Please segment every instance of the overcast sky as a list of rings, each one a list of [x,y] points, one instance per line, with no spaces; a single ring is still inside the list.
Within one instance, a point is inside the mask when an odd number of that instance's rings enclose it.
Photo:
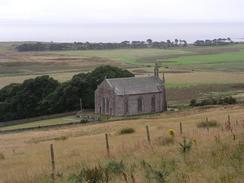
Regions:
[[[75,23],[78,21],[82,23],[111,22],[189,22],[244,22],[244,0],[0,0],[0,26],[6,24],[17,24],[34,22],[39,23]]]
[[[193,41],[197,39],[225,37],[238,38],[244,38],[244,0],[0,0],[0,41],[63,41],[67,42],[80,41],[100,41],[104,42],[111,41],[136,40],[144,40],[150,37],[155,40],[164,40],[178,38],[185,39],[189,41]]]

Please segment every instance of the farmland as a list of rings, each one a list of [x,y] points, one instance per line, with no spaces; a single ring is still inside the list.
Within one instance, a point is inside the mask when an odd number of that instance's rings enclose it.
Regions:
[[[144,74],[151,73],[154,63],[157,62],[162,66],[162,70],[166,72],[172,72],[176,73],[183,70],[184,71],[192,72],[193,69],[198,69],[194,72],[203,71],[242,71],[244,67],[243,61],[244,55],[244,48],[243,44],[229,46],[213,47],[205,47],[197,48],[193,47],[185,48],[159,49],[117,49],[113,50],[69,51],[47,52],[18,52],[14,50],[14,46],[9,43],[1,44],[0,45],[0,77],[12,76],[11,79],[16,82],[15,76],[24,76],[27,78],[34,77],[35,75],[50,74],[62,81],[72,76],[72,74],[80,72],[85,72],[89,71],[97,66],[107,64],[114,65],[132,70],[137,74]],[[21,77],[19,81],[23,81]]]
[[[124,171],[130,181],[131,171],[136,182],[146,182],[148,178],[141,162],[145,162],[151,166],[152,170],[164,172],[163,177],[168,182],[197,182],[201,183],[210,182],[217,182],[222,183],[226,182],[241,183],[243,179],[243,143],[244,139],[243,106],[236,106],[204,108],[199,108],[177,112],[170,112],[129,120],[117,121],[92,125],[84,125],[54,129],[24,132],[13,134],[0,135],[0,172],[1,182],[21,183],[22,182],[50,182],[51,166],[49,145],[54,143],[54,147],[56,166],[56,182],[70,182],[74,181],[74,174],[78,175],[83,167],[92,168],[96,166],[104,167],[109,163],[123,161],[124,167]],[[206,120],[206,116],[211,121],[216,121],[218,125],[209,129],[197,127],[200,122]],[[182,153],[179,143],[183,142],[184,137],[193,142],[189,152]],[[123,176],[119,174],[111,175],[111,182],[121,183],[124,182]],[[104,134],[109,133],[110,153],[110,157],[106,155],[105,139]],[[119,135],[120,130],[128,128],[133,128],[135,132],[130,134]],[[151,146],[147,140],[145,126],[148,125],[151,133]],[[229,130],[226,125],[228,115],[230,115],[230,119],[232,131]],[[182,122],[183,130],[183,135],[180,134],[179,122]],[[169,136],[169,129],[174,130],[174,137]],[[173,138],[173,142],[168,139]]]
[[[227,94],[237,95],[241,98],[243,90],[242,84],[244,79],[244,44],[231,45],[227,46],[205,47],[171,48],[173,49],[125,49],[103,50],[73,51],[37,52],[18,52],[13,48],[20,43],[0,43],[0,88],[12,83],[17,83],[22,82],[27,79],[36,77],[42,75],[47,74],[60,81],[63,82],[71,79],[73,75],[82,72],[88,72],[100,65],[112,65],[128,69],[138,76],[152,75],[154,63],[157,62],[162,66],[160,70],[165,72],[166,80],[166,86],[169,91],[168,97],[170,101],[169,104],[178,102],[180,104],[185,103],[189,103],[189,99],[203,97],[212,93]]]

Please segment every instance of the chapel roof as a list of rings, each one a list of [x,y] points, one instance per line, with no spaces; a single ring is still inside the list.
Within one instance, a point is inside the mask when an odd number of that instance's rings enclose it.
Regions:
[[[105,79],[105,80],[114,90],[117,95],[126,95],[135,94],[154,93],[161,92],[163,87],[164,83],[159,77],[151,76],[149,77],[137,77],[119,78]]]

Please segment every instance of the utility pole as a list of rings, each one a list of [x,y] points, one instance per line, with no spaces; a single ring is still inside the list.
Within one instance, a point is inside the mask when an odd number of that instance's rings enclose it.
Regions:
[[[80,111],[82,114],[82,99],[80,97]]]

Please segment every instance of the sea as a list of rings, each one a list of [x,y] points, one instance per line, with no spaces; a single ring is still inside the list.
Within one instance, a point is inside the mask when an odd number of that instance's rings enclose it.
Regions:
[[[144,22],[136,23],[85,23],[79,22],[70,24],[68,23],[47,23],[49,24],[41,23],[25,23],[9,24],[5,22],[4,24],[0,24],[0,42],[13,41],[24,41],[67,42],[111,42],[132,41],[152,39],[154,41],[162,41],[178,39],[186,40],[189,44],[197,40],[224,38],[230,38],[235,41],[244,41],[244,23],[231,22],[227,23],[169,23],[159,22],[149,23],[151,22],[143,23]]]

